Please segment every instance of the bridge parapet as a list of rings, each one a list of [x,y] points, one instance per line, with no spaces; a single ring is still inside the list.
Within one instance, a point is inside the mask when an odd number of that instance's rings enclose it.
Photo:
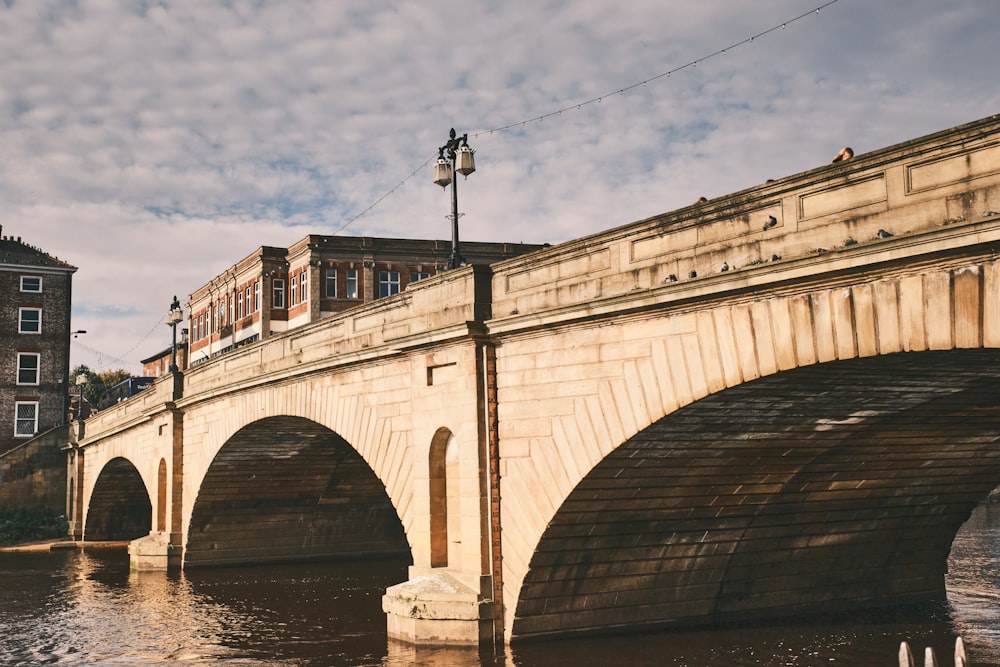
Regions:
[[[392,356],[395,352],[470,335],[470,323],[483,321],[489,315],[489,268],[482,266],[468,266],[414,283],[403,292],[271,337],[260,343],[244,347],[186,372],[184,396],[188,399],[203,398],[215,392],[230,392],[242,385],[251,385],[278,380],[287,375],[302,375],[312,368],[319,370]]]
[[[819,264],[828,272],[831,253],[850,254],[848,266],[892,260],[892,253],[876,252],[890,240],[942,232],[977,224],[997,227],[1000,215],[1000,115],[775,181],[712,201],[708,201],[494,265],[492,332],[547,324],[636,305],[636,291],[647,290],[651,303],[676,302],[755,284],[770,283],[816,272]],[[927,251],[948,248],[947,238],[930,239]]]
[[[148,419],[151,414],[162,411],[165,405],[174,399],[174,385],[173,376],[168,375],[158,379],[146,389],[89,417],[85,422],[84,439],[80,444],[85,445],[88,440],[96,440],[126,429]]]

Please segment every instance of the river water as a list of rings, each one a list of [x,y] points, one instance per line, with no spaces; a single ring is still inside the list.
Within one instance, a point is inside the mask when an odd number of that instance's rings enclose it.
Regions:
[[[405,563],[390,561],[249,567],[197,571],[168,576],[161,573],[131,574],[123,551],[0,552],[0,665],[216,665],[258,667],[269,665],[356,665],[394,667],[417,664],[438,667],[548,667],[592,665],[672,665],[698,667],[766,665],[822,666],[896,666],[899,641],[908,640],[919,657],[926,646],[935,646],[941,667],[951,667],[955,636],[961,635],[967,643],[971,666],[1000,667],[1000,504],[980,506],[955,540],[949,565],[948,600],[926,606],[775,625],[523,643],[496,657],[465,650],[416,650],[387,640],[379,598],[386,587],[405,579]]]

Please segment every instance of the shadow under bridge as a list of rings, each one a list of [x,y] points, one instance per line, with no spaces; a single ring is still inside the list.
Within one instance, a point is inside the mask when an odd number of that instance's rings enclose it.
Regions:
[[[343,438],[320,424],[299,417],[270,417],[248,425],[232,436],[216,455],[204,479],[193,508],[185,553],[185,567],[232,564],[411,555],[403,527],[381,481],[358,453]]]
[[[577,485],[549,524],[529,565],[512,630],[515,637],[650,625],[686,625],[754,621],[795,614],[880,606],[944,597],[944,577],[952,539],[975,507],[1000,481],[1000,350],[954,350],[897,354],[821,364],[779,373],[719,392],[669,414],[614,450]]]

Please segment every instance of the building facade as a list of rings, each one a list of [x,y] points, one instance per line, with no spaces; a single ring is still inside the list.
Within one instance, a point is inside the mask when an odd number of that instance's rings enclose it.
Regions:
[[[3,236],[0,226],[0,454],[15,448],[38,434],[65,423],[68,409],[67,379],[69,375],[69,348],[73,274],[77,268],[15,238]]]
[[[449,241],[309,235],[288,248],[263,246],[221,273],[190,295],[187,307],[189,316],[187,362],[195,366],[214,356],[379,298],[399,293],[411,283],[437,274],[446,266],[452,248]],[[461,246],[462,257],[468,264],[488,264],[540,249],[540,245],[524,244],[463,242]]]

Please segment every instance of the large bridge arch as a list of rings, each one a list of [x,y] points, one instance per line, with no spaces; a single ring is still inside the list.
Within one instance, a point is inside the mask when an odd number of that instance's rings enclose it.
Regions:
[[[402,525],[381,481],[354,448],[341,436],[322,425],[300,417],[276,415],[250,423],[235,433],[218,451],[201,482],[189,521],[184,561],[186,567],[312,559],[409,555],[410,551]]]
[[[579,483],[550,522],[534,554],[517,607],[514,636],[669,623],[706,623],[919,600],[943,594],[944,572],[952,538],[973,509],[1000,481],[1000,349],[905,353],[864,360],[837,361],[775,374],[709,396],[667,415],[614,450]]]
[[[589,485],[656,425],[682,423],[685,416],[723,403],[739,391],[759,391],[766,404],[766,390],[792,377],[821,377],[833,368],[888,369],[901,360],[930,359],[943,352],[965,360],[967,351],[983,355],[963,368],[966,375],[997,386],[988,369],[999,360],[994,349],[1000,347],[1000,270],[993,259],[953,258],[941,267],[899,270],[887,263],[861,276],[845,271],[832,286],[820,289],[791,282],[760,297],[752,289],[613,319],[594,318],[549,329],[544,336],[524,335],[509,338],[499,347],[498,366],[502,450],[507,452],[502,483],[505,517],[518,516],[518,526],[504,533],[504,580],[508,638],[649,623],[704,621],[746,608],[763,609],[760,596],[750,593],[748,580],[728,576],[724,591],[715,580],[699,581],[694,573],[676,574],[679,583],[698,584],[716,592],[709,601],[665,606],[635,597],[636,607],[628,611],[609,603],[613,613],[594,612],[594,606],[629,598],[629,589],[595,575],[589,564],[555,556],[568,513],[588,493],[600,497]],[[944,566],[951,538],[975,501],[998,483],[992,472],[987,472],[983,488],[968,496],[961,508],[944,512],[955,525],[935,529],[937,568]],[[849,415],[824,414],[834,432],[847,432],[835,422],[864,416],[865,407],[856,405]],[[643,491],[619,480],[616,493],[640,498]],[[702,557],[695,535],[688,535],[687,557]],[[927,594],[925,586],[899,587],[899,596]],[[620,553],[607,569],[626,571],[628,559]],[[927,382],[948,381],[949,373],[945,370],[926,375]],[[561,595],[541,581],[548,577],[562,582]],[[928,571],[916,577],[940,582],[939,572]],[[872,598],[886,599],[891,591],[879,590]],[[895,414],[900,408],[883,407],[882,414]],[[661,567],[655,557],[643,567]],[[866,417],[865,424],[889,423]],[[973,473],[968,467],[959,471],[967,478]],[[641,576],[661,576],[655,570]],[[863,374],[855,380],[863,388]]]
[[[123,457],[114,457],[103,466],[90,494],[83,537],[89,541],[115,541],[130,540],[147,535],[152,527],[152,505],[147,488],[139,471],[129,460]]]

